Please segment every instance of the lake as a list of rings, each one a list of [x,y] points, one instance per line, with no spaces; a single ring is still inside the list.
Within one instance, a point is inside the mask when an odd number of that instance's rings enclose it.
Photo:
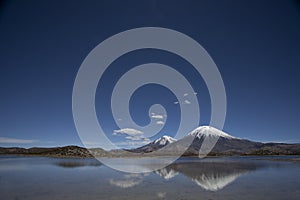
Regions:
[[[131,199],[162,199],[183,200],[194,199],[215,200],[220,199],[224,200],[231,199],[255,200],[264,199],[280,200],[285,199],[300,199],[300,162],[282,161],[291,157],[247,157],[211,158],[200,159],[196,158],[182,158],[165,168],[154,172],[139,174],[120,172],[107,167],[95,159],[81,159],[38,157],[0,156],[0,199],[6,200],[41,199],[45,200],[50,199],[85,199],[90,200]]]

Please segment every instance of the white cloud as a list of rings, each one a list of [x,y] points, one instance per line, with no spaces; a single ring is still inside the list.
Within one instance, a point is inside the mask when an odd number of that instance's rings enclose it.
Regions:
[[[127,140],[136,141],[143,141],[141,142],[145,141],[149,142],[151,140],[143,136],[127,136],[125,137]]]
[[[178,104],[180,102],[177,101],[175,102],[174,103],[174,104]]]
[[[126,136],[126,139],[136,141],[142,140],[144,138],[140,136]]]
[[[165,124],[165,122],[163,121],[157,121],[156,124],[161,125]]]
[[[138,130],[130,128],[126,128],[122,129],[116,130],[113,131],[113,135],[120,134],[126,134],[131,136],[140,135],[144,134],[144,133]]]
[[[131,146],[136,146],[145,145],[149,143],[149,141],[143,140],[141,141],[127,141],[127,143]]]
[[[38,140],[34,140],[22,139],[11,138],[5,137],[0,137],[0,143],[13,144],[28,144],[38,142]]]
[[[124,141],[115,143],[115,145],[119,146],[120,147],[129,148],[127,147],[133,148],[142,146],[147,144],[151,142],[151,140],[144,140],[138,141],[134,141],[126,140],[128,141]]]
[[[116,120],[121,121],[122,121],[122,118],[119,118]]]
[[[197,95],[197,92],[192,93],[195,95]]]
[[[151,118],[156,119],[163,119],[165,117],[162,115],[152,115]]]
[[[138,130],[129,128],[123,128],[125,129],[115,130],[114,129],[113,135],[124,134],[125,136],[126,141],[117,143],[115,143],[119,146],[138,146],[146,144],[148,144],[151,140],[143,136],[144,133]]]
[[[184,103],[186,104],[190,104],[192,103],[188,100],[184,100]]]
[[[184,93],[183,97],[184,96],[188,96],[188,93]]]

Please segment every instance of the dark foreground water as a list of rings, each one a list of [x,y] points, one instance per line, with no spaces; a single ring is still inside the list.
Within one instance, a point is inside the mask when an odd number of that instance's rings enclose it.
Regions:
[[[220,199],[224,200],[229,199],[241,199],[245,200],[250,199],[257,200],[262,199],[283,200],[281,199],[300,200],[300,163],[284,161],[271,161],[266,158],[262,159],[258,157],[236,158],[208,158],[201,160],[194,158],[184,158],[165,168],[154,172],[141,174],[131,174],[119,172],[111,169],[93,159],[66,159],[39,157],[13,157],[5,156],[0,158],[0,199],[5,200],[41,199],[45,200],[49,199],[53,200],[66,199],[101,200],[118,199],[141,199],[145,200],[150,199],[200,199],[209,200]],[[282,160],[288,157],[281,157]]]

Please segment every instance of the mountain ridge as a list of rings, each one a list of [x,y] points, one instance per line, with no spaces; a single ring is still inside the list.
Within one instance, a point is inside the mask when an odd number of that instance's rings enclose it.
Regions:
[[[222,131],[210,126],[200,126],[186,135],[185,137],[178,140],[166,135],[144,146],[133,149],[126,150],[116,149],[108,151],[101,148],[94,148],[88,149],[83,147],[75,146],[53,147],[49,148],[37,147],[28,148],[14,147],[0,147],[0,155],[18,155],[41,156],[68,157],[116,157],[147,156],[158,156],[162,155],[175,156],[199,156],[199,152],[201,153],[203,142],[214,142],[213,148],[209,150],[207,156],[222,156],[245,155],[243,156],[252,155],[300,155],[300,143],[293,144],[283,143],[265,143],[252,141],[235,137]],[[183,154],[179,152],[184,152]]]
[[[184,152],[182,156],[197,156],[203,152],[203,156],[207,154],[201,147],[205,140],[206,145],[208,143],[212,143],[213,148],[209,151],[208,155],[212,156],[216,156],[247,155],[300,155],[300,144],[274,143],[267,143],[257,142],[249,140],[236,137],[210,126],[200,126],[190,132],[183,138],[173,142],[166,145],[158,146],[158,147],[153,145],[153,142],[138,148],[131,150],[132,152],[141,153],[151,153],[156,154],[152,152],[159,150],[159,155],[165,154],[169,155],[173,152]],[[203,148],[205,149],[205,144]]]

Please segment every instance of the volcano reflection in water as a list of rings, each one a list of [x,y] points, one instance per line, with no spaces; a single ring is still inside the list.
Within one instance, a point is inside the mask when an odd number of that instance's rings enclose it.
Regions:
[[[180,163],[175,163],[168,166],[162,169],[154,171],[156,175],[157,174],[164,179],[169,180],[175,177],[179,174],[181,174],[188,178],[205,190],[210,191],[216,191],[224,188],[229,184],[233,182],[239,177],[251,171],[254,171],[258,168],[263,167],[254,163],[242,162],[184,162]],[[149,174],[140,175],[137,182],[137,175],[134,176],[132,181],[128,173],[126,180],[120,180],[124,185],[124,181],[130,183],[134,182],[136,184],[126,184],[127,186],[132,185],[133,186],[142,183],[142,178],[150,175]],[[113,181],[115,182],[111,182],[112,185],[119,186],[117,181]]]

